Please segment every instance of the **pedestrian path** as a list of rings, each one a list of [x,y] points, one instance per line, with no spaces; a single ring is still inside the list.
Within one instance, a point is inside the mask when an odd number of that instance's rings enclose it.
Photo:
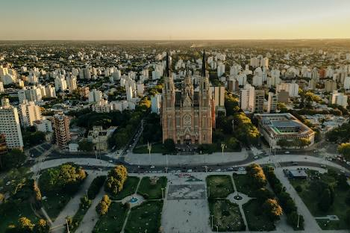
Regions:
[[[97,177],[96,173],[92,173],[88,175],[86,179],[83,183],[79,191],[67,204],[56,219],[55,220],[52,225],[52,233],[63,233],[65,228],[60,226],[64,226],[66,223],[66,218],[69,217],[73,217],[78,210],[80,205],[80,200],[86,193],[92,181],[95,177]]]

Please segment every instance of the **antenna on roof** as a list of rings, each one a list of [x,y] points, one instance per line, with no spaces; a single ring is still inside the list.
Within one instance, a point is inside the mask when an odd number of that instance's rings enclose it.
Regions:
[[[205,50],[203,51],[202,66],[202,76],[205,77],[206,75],[206,63],[205,54]]]

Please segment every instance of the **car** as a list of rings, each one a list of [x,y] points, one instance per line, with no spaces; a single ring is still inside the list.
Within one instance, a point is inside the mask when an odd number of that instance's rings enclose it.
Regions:
[[[258,156],[254,156],[254,159],[258,159],[259,157]]]
[[[194,171],[192,169],[188,169],[187,172],[189,173]]]
[[[319,166],[322,168],[326,168],[327,166],[323,164]]]
[[[239,166],[238,171],[244,171],[247,170],[243,167],[240,167]]]
[[[152,169],[154,169],[156,167],[153,165],[149,167]]]
[[[285,154],[290,154],[290,152],[289,151],[285,151]]]
[[[292,162],[292,165],[298,165],[298,162]]]
[[[227,167],[227,171],[233,171],[235,169],[233,167],[229,167],[228,169]]]
[[[110,164],[111,163],[115,162],[113,160],[109,160]]]
[[[221,169],[217,169],[214,171],[218,172],[221,172]]]

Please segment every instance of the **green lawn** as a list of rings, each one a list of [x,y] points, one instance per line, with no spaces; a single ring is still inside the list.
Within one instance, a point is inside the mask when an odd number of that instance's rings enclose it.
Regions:
[[[162,153],[167,153],[167,151],[164,147],[162,143],[154,143],[153,145],[152,143],[151,153],[159,153],[164,154]],[[141,145],[139,146],[138,146],[133,149],[133,153],[138,154],[146,154],[150,153],[148,151],[147,145]]]
[[[257,200],[253,199],[243,205],[243,208],[245,216],[247,220],[248,227],[250,231],[271,231],[275,230],[275,226],[274,224],[267,216],[263,215],[263,211],[261,209],[261,205]]]
[[[124,205],[119,202],[112,202],[106,215],[100,217],[93,230],[93,233],[117,233],[121,232],[123,225],[127,215],[128,208]]]
[[[206,178],[207,185],[208,191],[208,197],[212,199],[219,198],[225,198],[230,194],[234,192],[233,183],[232,185],[231,177],[228,175],[211,175]]]
[[[117,194],[116,195],[109,193],[108,192],[109,197],[113,200],[122,200],[122,199],[135,193],[136,191],[136,189],[140,179],[138,177],[134,177],[130,176],[131,177],[128,177],[124,184],[123,190]]]
[[[251,186],[251,185],[248,180],[248,176],[247,175],[235,174],[233,176],[235,183],[235,185],[237,189],[237,191],[247,195],[250,197],[254,197],[253,190]]]
[[[10,202],[3,204],[0,205],[0,233],[5,233],[7,228],[10,224],[17,224],[20,217],[25,217],[29,218],[32,222],[32,223],[36,223],[38,219],[38,217],[36,216],[31,208],[29,201],[26,201],[22,202]]]
[[[72,197],[73,195],[72,196],[69,194],[61,192],[56,194],[52,193],[43,195],[44,196],[46,196],[46,200],[44,200],[42,201],[44,209],[45,209],[47,213],[50,217],[53,220],[58,217],[59,214],[67,204]]]
[[[125,233],[137,233],[142,232],[155,233],[159,232],[159,229],[161,225],[161,215],[162,211],[163,203],[162,201],[146,201],[139,206],[132,208],[129,216],[127,222],[125,229]]]
[[[162,188],[164,188],[164,193],[165,195],[165,190],[167,183],[167,178],[165,177],[159,177],[159,180],[155,183],[157,184],[152,184],[151,181],[150,177],[143,177],[141,181],[140,185],[138,189],[138,194],[142,195],[145,199],[161,199],[162,197]]]
[[[295,189],[298,185],[302,187],[302,192],[298,193],[301,198],[312,214],[316,217],[323,217],[327,215],[337,215],[340,220],[338,221],[330,221],[327,225],[326,222],[328,221],[320,220],[317,221],[322,229],[328,230],[332,230],[349,229],[349,227],[346,222],[346,214],[347,210],[350,210],[350,207],[345,204],[346,197],[349,190],[343,190],[336,187],[336,183],[337,181],[332,177],[327,174],[323,174],[319,176],[321,180],[335,187],[334,193],[335,195],[333,204],[330,209],[326,212],[322,212],[318,207],[318,201],[320,197],[319,193],[312,192],[310,189],[310,185],[312,182],[312,180],[289,180]]]
[[[233,231],[245,231],[246,227],[242,218],[238,205],[230,202],[229,200],[209,200],[209,203],[210,215],[214,215],[213,222],[214,227],[211,229],[214,231],[216,230],[216,226],[218,226],[218,230],[222,232]]]
[[[72,219],[72,223],[70,227],[70,232],[73,233],[77,230],[80,224],[83,219],[89,208],[86,208],[84,209],[80,207],[79,208],[78,210]]]

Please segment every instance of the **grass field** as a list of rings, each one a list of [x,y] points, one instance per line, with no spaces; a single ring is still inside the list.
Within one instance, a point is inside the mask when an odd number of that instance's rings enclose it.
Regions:
[[[162,154],[167,152],[167,151],[164,147],[162,143],[154,143],[156,144],[152,144],[151,153],[160,153]],[[147,145],[141,145],[139,146],[138,146],[133,149],[133,153],[138,154],[146,154],[150,153],[148,151]]]
[[[100,217],[93,230],[93,233],[117,233],[121,232],[123,225],[127,215],[128,208],[124,205],[120,203],[116,202],[112,202],[110,206],[107,214],[101,217]]]
[[[338,221],[330,221],[328,224],[327,221],[321,220],[317,221],[322,229],[327,230],[334,230],[349,229],[349,226],[346,221],[346,214],[347,210],[350,210],[350,207],[345,204],[345,200],[348,193],[350,189],[350,186],[347,191],[336,187],[337,180],[333,177],[326,174],[321,174],[319,179],[335,187],[334,194],[335,194],[334,198],[334,202],[330,209],[326,212],[322,212],[318,207],[318,201],[321,194],[313,192],[310,188],[310,184],[311,185],[313,181],[309,179],[307,180],[289,180],[295,189],[298,185],[302,187],[302,192],[298,193],[301,198],[312,214],[313,216],[318,217],[323,217],[327,215],[337,215],[340,220]]]
[[[46,194],[46,199],[42,201],[43,205],[44,208],[52,220],[53,220],[58,217],[59,214],[67,204],[72,197],[72,196],[66,193],[60,192],[62,193],[53,194],[55,193]]]
[[[29,201],[25,201],[23,202],[15,202],[17,203],[10,202],[3,204],[0,205],[0,214],[1,218],[0,223],[0,233],[5,233],[7,228],[10,224],[17,224],[20,217],[25,217],[29,218],[32,222],[32,223],[36,223],[38,219],[31,208]]]
[[[213,223],[214,227],[212,228],[213,232],[217,230],[216,226],[218,226],[218,230],[222,232],[235,231],[245,231],[246,227],[244,224],[238,205],[230,202],[229,200],[209,200],[209,204],[210,214],[214,216]]]
[[[161,215],[162,211],[163,203],[162,201],[146,201],[139,206],[132,208],[125,228],[125,233],[135,233],[142,232],[155,233],[159,232],[159,229],[161,225]]]
[[[219,198],[226,198],[229,194],[234,192],[233,183],[232,185],[231,177],[228,175],[211,175],[206,178],[207,185],[208,189],[208,197],[212,199]]]
[[[237,191],[247,195],[251,197],[255,196],[254,195],[253,192],[253,188],[252,190],[251,185],[248,180],[248,176],[247,175],[235,174],[233,176],[237,190]]]
[[[248,227],[250,231],[272,231],[276,228],[274,224],[267,216],[263,214],[263,211],[261,211],[261,205],[257,200],[253,199],[243,205],[243,208],[245,216],[247,220]]]
[[[151,184],[151,180],[150,177],[143,177],[141,181],[140,185],[138,189],[138,194],[142,195],[145,199],[161,199],[162,197],[162,188],[164,188],[164,194],[167,183],[167,178],[165,177],[159,177],[159,179],[155,185]]]
[[[125,182],[124,185],[123,190],[116,195],[109,193],[108,192],[109,197],[113,200],[122,200],[122,199],[135,193],[136,191],[136,189],[140,179],[137,177],[135,177],[129,176]]]

